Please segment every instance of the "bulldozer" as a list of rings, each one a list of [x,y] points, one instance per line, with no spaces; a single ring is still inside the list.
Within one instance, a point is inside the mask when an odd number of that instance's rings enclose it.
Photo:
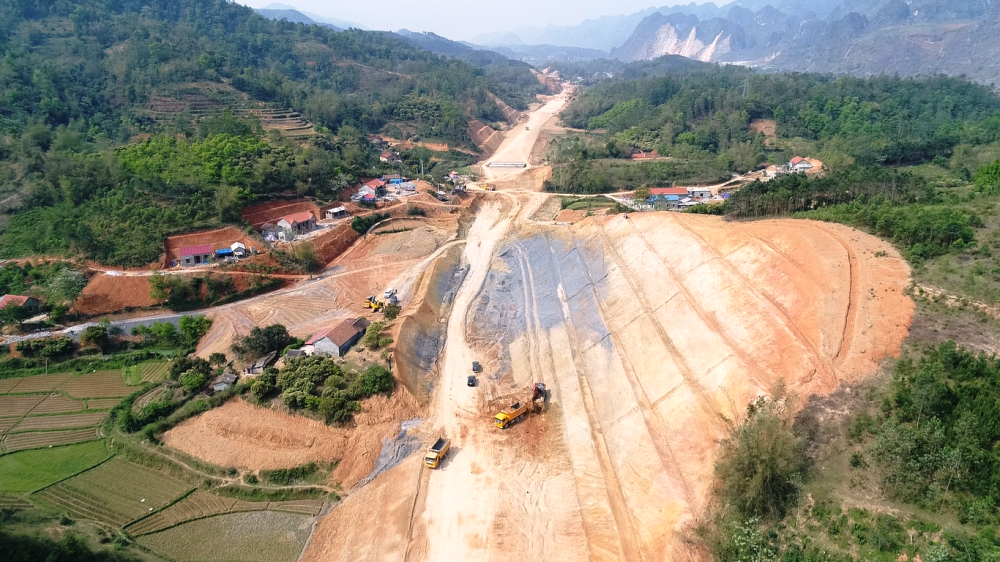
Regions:
[[[365,308],[371,309],[375,312],[380,312],[384,308],[385,304],[382,300],[377,300],[375,296],[368,296],[364,304]]]
[[[523,420],[527,417],[529,409],[533,409],[536,401],[540,400],[547,401],[547,391],[544,383],[534,383],[531,389],[531,394],[528,402],[517,402],[499,412],[494,419],[494,425],[498,428],[505,429]]]

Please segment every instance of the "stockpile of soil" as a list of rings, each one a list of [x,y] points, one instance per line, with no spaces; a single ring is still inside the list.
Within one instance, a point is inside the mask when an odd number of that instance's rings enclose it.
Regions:
[[[150,296],[149,276],[114,276],[98,273],[92,276],[75,304],[77,311],[83,314],[90,315],[108,314],[122,310],[155,306],[161,303]]]

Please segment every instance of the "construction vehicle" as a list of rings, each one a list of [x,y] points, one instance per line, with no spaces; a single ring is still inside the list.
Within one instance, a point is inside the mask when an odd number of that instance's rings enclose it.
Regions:
[[[483,187],[485,191],[496,191],[497,187],[496,184],[485,184]]]
[[[385,304],[382,300],[377,300],[375,296],[368,296],[364,304],[365,308],[371,309],[376,312],[380,311],[384,308]]]
[[[529,408],[533,406],[538,399],[547,400],[545,383],[535,383],[532,388],[531,396],[529,401],[524,403],[517,402],[506,408],[496,415],[494,419],[494,425],[502,430],[521,421],[527,416]]]
[[[429,449],[425,456],[425,464],[430,468],[436,468],[445,457],[450,449],[450,440],[444,437],[439,437],[433,445]]]

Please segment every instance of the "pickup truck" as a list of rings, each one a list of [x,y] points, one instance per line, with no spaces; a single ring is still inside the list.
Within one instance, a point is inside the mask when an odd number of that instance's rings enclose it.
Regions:
[[[425,455],[425,464],[430,468],[436,468],[445,457],[450,448],[450,440],[444,437],[439,437]]]

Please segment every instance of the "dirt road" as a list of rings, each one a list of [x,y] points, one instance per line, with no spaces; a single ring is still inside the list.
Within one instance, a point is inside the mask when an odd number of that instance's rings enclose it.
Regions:
[[[530,168],[530,157],[545,124],[555,117],[565,106],[572,92],[568,88],[561,93],[552,97],[539,108],[530,114],[527,122],[518,124],[507,136],[502,144],[494,154],[482,167],[484,182],[490,182],[507,179],[522,174]],[[527,168],[493,168],[488,165],[493,162],[522,162],[526,164]]]

